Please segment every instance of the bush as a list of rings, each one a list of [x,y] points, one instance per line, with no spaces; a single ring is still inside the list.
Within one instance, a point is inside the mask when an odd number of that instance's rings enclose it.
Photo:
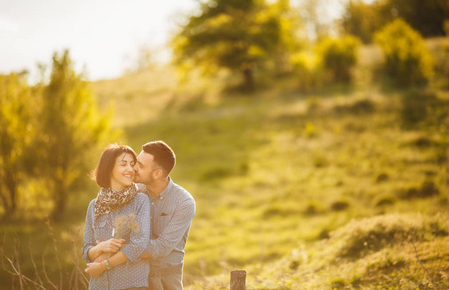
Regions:
[[[343,200],[340,200],[333,202],[330,207],[332,211],[341,211],[345,210],[350,207],[350,205],[348,201]]]
[[[446,20],[445,23],[444,28],[446,36],[442,44],[439,48],[432,52],[435,62],[435,72],[437,76],[437,80],[439,80],[440,85],[444,88],[448,88],[449,86],[449,29],[449,20]]]
[[[347,36],[340,39],[334,39],[328,38],[318,44],[317,51],[321,60],[321,64],[326,74],[327,80],[331,82],[340,82],[347,83],[351,81],[351,71],[357,62],[357,51],[360,45],[360,41],[356,38],[352,36]]]
[[[391,205],[395,203],[396,199],[394,197],[387,195],[386,195],[379,197],[375,202],[375,206],[377,207],[381,207]]]
[[[385,72],[402,85],[419,84],[425,84],[430,78],[433,72],[432,59],[430,54],[420,34],[414,30],[403,20],[397,19],[383,28],[375,34],[375,41],[382,49],[385,59],[383,68]]]
[[[310,55],[302,53],[297,54],[293,55],[290,61],[293,67],[294,72],[298,79],[299,80],[298,84],[298,88],[302,91],[309,91],[314,89],[320,86],[322,81],[321,78],[321,73],[319,68],[317,64],[315,56]]]
[[[355,102],[351,104],[339,105],[334,106],[334,110],[336,113],[346,115],[351,114],[358,115],[356,114],[365,115],[371,113],[372,113],[376,110],[376,106],[374,102],[370,100],[366,99],[362,99]]]
[[[427,124],[428,125],[440,126],[436,124],[442,124],[447,114],[446,112],[448,105],[438,99],[436,93],[428,90],[411,90],[411,91],[402,95],[402,107],[401,112],[402,126],[407,129],[415,129],[419,125]]]
[[[427,217],[420,215],[392,214],[357,220],[353,220],[343,227],[335,231],[330,234],[331,242],[338,241],[338,245],[337,258],[358,259],[372,253],[379,251],[384,248],[407,243],[412,239],[418,241],[432,240],[436,236],[446,236],[449,230],[447,221],[439,216],[431,216]]]
[[[422,198],[428,198],[433,197],[439,195],[440,192],[438,186],[432,181],[424,181],[419,188],[417,187],[412,187],[405,189],[401,190],[399,193],[399,197],[403,199]]]

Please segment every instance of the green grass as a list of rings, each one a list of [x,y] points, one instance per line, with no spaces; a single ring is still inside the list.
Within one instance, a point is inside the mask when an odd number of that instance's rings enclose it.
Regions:
[[[197,210],[186,249],[185,282],[189,289],[229,289],[229,271],[239,268],[248,270],[248,289],[443,289],[448,287],[449,264],[447,211],[449,196],[448,162],[449,152],[449,95],[447,90],[433,87],[426,89],[386,89],[377,83],[372,83],[364,66],[374,66],[368,62],[361,67],[357,85],[353,87],[329,87],[308,94],[295,91],[294,79],[284,79],[276,85],[250,95],[221,90],[228,78],[218,78],[213,85],[205,85],[200,79],[177,87],[174,75],[169,71],[147,73],[93,84],[104,109],[110,99],[115,102],[114,126],[122,130],[122,137],[110,141],[127,143],[138,151],[146,141],[164,139],[177,153],[177,165],[172,175],[173,180],[189,190],[196,199]],[[92,186],[73,198],[65,223],[55,225],[55,235],[63,257],[63,268],[70,270],[75,230],[83,225],[85,211],[89,200],[95,197],[97,188]],[[19,231],[21,261],[30,256],[25,243],[34,242],[33,253],[39,259],[47,247],[51,253],[53,247],[44,224],[31,224]],[[16,232],[16,226],[2,226],[2,234]],[[33,265],[24,262],[23,271],[33,276]],[[362,53],[370,53],[370,47]],[[2,273],[2,279],[9,275]]]

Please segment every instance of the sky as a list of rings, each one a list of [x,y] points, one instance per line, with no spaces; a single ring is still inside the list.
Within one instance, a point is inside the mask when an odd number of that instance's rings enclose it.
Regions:
[[[86,71],[89,80],[109,79],[119,77],[130,65],[132,56],[137,54],[138,47],[145,45],[156,48],[164,45],[167,41],[176,24],[176,18],[181,13],[190,13],[199,4],[194,0],[0,0],[0,74],[26,69],[33,73],[36,69],[38,63],[51,64],[51,58],[54,52],[61,52],[65,49],[69,49],[71,58],[74,63],[76,72]]]

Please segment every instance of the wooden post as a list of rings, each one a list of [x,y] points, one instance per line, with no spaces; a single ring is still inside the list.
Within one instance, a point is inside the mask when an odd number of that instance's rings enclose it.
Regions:
[[[244,270],[234,270],[236,271],[231,271],[230,284],[230,290],[246,290],[246,271]]]

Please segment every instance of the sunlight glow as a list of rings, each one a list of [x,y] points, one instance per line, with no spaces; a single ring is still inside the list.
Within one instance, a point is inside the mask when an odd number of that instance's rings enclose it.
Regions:
[[[48,64],[53,53],[68,48],[75,63],[77,71],[86,68],[89,79],[94,80],[106,78],[112,78],[120,76],[126,67],[127,56],[134,54],[140,45],[160,46],[164,45],[168,39],[170,31],[174,28],[176,16],[180,13],[187,13],[192,10],[195,4],[195,0],[170,0],[160,1],[138,0],[129,1],[121,0],[43,0],[39,1],[17,0],[0,0],[0,73],[6,73],[25,69],[33,71],[37,62]]]

